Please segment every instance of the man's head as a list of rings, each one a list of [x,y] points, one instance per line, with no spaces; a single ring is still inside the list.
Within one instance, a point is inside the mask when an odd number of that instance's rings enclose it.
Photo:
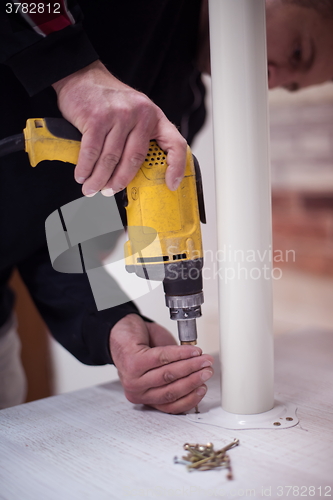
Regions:
[[[325,16],[333,16],[333,0],[282,0],[283,3],[295,4],[302,7],[308,8],[312,8],[316,10],[320,13]]]
[[[266,0],[267,36],[269,83],[270,88],[280,86],[293,90],[311,85],[333,80],[333,0]]]

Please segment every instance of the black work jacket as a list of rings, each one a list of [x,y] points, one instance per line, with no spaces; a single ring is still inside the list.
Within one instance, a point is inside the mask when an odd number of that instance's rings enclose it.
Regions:
[[[51,84],[99,59],[105,64],[112,74],[127,84],[147,94],[165,113],[190,143],[204,121],[204,88],[194,62],[201,0],[80,0],[76,2],[69,1],[67,11],[61,1],[61,13],[42,17],[0,12],[0,139],[22,132],[29,117],[61,116]],[[132,302],[101,311],[97,311],[86,275],[57,273],[51,266],[45,239],[45,220],[53,211],[65,204],[82,196],[81,187],[74,180],[72,166],[58,162],[45,162],[32,169],[24,152],[18,152],[0,159],[0,327],[7,321],[13,306],[13,295],[6,285],[14,267],[18,269],[29,291],[51,332],[59,342],[81,361],[88,364],[103,364],[112,362],[108,346],[110,329],[120,319],[131,312],[140,313]]]

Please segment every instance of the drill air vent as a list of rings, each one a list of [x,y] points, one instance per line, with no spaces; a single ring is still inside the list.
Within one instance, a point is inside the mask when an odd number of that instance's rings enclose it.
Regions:
[[[146,158],[145,157],[144,167],[149,169],[150,168],[161,165],[162,166],[166,166],[166,153],[162,150],[160,149],[155,140],[151,140],[153,141],[150,141],[150,145]]]

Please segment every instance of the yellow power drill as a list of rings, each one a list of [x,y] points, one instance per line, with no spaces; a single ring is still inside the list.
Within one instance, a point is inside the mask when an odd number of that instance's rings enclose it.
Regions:
[[[176,192],[169,190],[165,182],[165,173],[167,165],[165,152],[161,150],[155,141],[151,141],[148,153],[136,176],[122,193],[123,203],[126,211],[129,239],[125,245],[125,255],[126,269],[145,279],[163,281],[166,303],[170,310],[170,318],[177,321],[180,344],[196,344],[197,336],[196,319],[201,316],[201,306],[203,302],[202,279],[203,255],[200,222],[206,222],[201,177],[199,165],[188,146],[185,175]],[[28,154],[30,163],[33,167],[45,160],[55,160],[77,164],[80,147],[81,133],[66,120],[60,118],[28,119],[24,133],[0,141],[0,156],[14,151],[25,150]]]

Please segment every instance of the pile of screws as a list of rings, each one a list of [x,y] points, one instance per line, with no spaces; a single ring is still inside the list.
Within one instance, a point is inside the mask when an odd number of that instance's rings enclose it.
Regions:
[[[220,468],[219,469],[225,468],[228,470],[227,479],[231,480],[233,477],[231,468],[230,459],[226,452],[239,444],[239,439],[234,439],[230,444],[215,452],[212,442],[205,445],[193,444],[185,443],[183,447],[189,453],[180,460],[176,456],[174,459],[174,463],[186,465],[188,470],[191,471],[195,470],[204,471]]]

